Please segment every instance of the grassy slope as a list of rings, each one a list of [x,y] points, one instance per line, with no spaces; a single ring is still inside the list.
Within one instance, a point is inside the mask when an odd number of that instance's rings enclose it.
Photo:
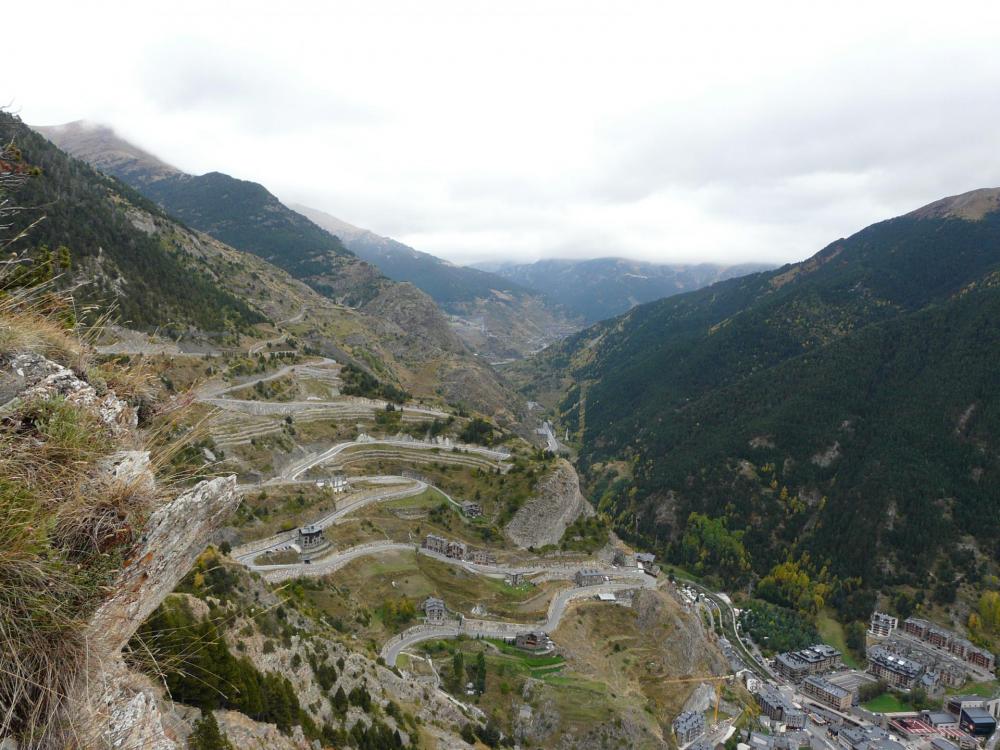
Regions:
[[[853,669],[858,669],[862,666],[847,648],[843,626],[835,618],[831,612],[824,610],[817,615],[816,622],[817,628],[823,642],[833,646],[842,652],[844,664]]]

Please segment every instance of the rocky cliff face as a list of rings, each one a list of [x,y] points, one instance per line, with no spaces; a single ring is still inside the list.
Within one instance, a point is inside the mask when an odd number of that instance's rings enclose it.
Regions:
[[[205,547],[211,534],[237,506],[240,500],[234,476],[203,481],[153,513],[143,530],[142,541],[112,587],[112,593],[87,624],[85,637],[88,661],[76,691],[68,700],[63,718],[67,725],[94,738],[96,746],[119,747],[143,747],[172,749],[179,746],[164,728],[157,705],[157,694],[147,680],[128,671],[122,659],[122,649],[145,619],[171,591],[190,568],[195,558]],[[120,482],[151,481],[148,453],[140,452],[127,457],[127,468],[120,474]]]
[[[508,538],[521,548],[538,547],[558,543],[569,525],[582,515],[587,516],[594,514],[593,509],[581,493],[579,479],[573,466],[567,460],[559,459],[553,472],[540,481],[534,497],[520,508],[505,529]]]
[[[134,407],[111,390],[101,391],[71,369],[35,351],[22,351],[0,356],[0,412],[10,424],[15,424],[39,404],[54,404],[67,411],[61,434],[54,430],[34,436],[24,430],[7,433],[4,448],[12,453],[19,451],[18,440],[36,441],[37,450],[45,450],[47,442],[66,441],[72,423],[89,419],[116,450],[97,458],[76,476],[80,490],[89,498],[81,523],[86,523],[87,532],[110,552],[123,555],[122,566],[103,588],[104,596],[87,620],[63,635],[74,642],[80,663],[59,666],[74,676],[72,680],[54,683],[65,686],[65,693],[52,702],[59,707],[40,740],[28,742],[34,747],[138,747],[171,749],[177,747],[162,726],[153,687],[144,677],[130,673],[122,660],[122,649],[142,622],[181,579],[206,544],[211,533],[239,503],[234,476],[203,481],[150,509],[144,524],[132,532],[126,512],[98,516],[95,510],[105,510],[109,498],[159,498],[165,494],[155,478],[148,451],[126,448],[142,445]],[[66,509],[57,505],[66,488],[52,488],[53,523],[57,528]],[[124,537],[134,540],[127,546],[114,546]],[[22,462],[19,467],[28,472],[31,463]],[[5,570],[11,563],[5,560],[0,565]],[[77,566],[90,564],[84,557]],[[53,650],[64,646],[54,642]],[[46,616],[41,610],[34,617]]]

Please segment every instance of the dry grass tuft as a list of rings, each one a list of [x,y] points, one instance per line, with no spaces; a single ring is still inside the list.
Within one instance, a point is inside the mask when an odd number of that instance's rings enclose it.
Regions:
[[[59,704],[76,675],[83,623],[99,602],[118,561],[108,553],[82,554],[81,537],[105,537],[102,528],[85,528],[89,501],[81,495],[95,461],[112,450],[112,441],[94,416],[59,398],[28,404],[0,429],[0,643],[0,705],[6,708],[0,716],[0,735],[12,731],[31,743]]]
[[[82,635],[91,615],[109,593],[109,587],[135,543],[150,512],[161,502],[161,487],[146,476],[123,481],[101,469],[101,462],[117,451],[144,441],[140,435],[115,435],[92,410],[56,396],[20,404],[0,422],[0,737],[15,736],[23,748],[61,746],[52,721],[87,661]],[[0,299],[0,362],[24,351],[38,352],[81,373],[87,366],[90,353],[84,340],[54,316],[61,307],[50,302],[31,304],[9,298]],[[99,388],[130,384],[130,395],[146,399],[148,376],[130,374],[122,366]]]
[[[47,291],[35,291],[15,290],[9,293],[0,293],[0,354],[30,352],[40,354],[62,365],[78,371],[84,371],[87,361],[87,349],[77,330],[70,323],[72,319],[72,304],[65,296]]]

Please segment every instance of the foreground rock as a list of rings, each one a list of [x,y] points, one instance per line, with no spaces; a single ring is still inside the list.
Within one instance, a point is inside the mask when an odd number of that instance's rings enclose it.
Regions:
[[[77,690],[70,696],[62,717],[67,732],[85,737],[85,745],[99,747],[139,747],[169,750],[180,746],[165,728],[157,705],[160,694],[149,681],[129,671],[123,662],[122,649],[142,623],[184,576],[215,530],[240,502],[234,476],[202,482],[154,512],[143,530],[142,542],[112,587],[112,593],[87,624],[85,637],[88,663],[82,672]]]

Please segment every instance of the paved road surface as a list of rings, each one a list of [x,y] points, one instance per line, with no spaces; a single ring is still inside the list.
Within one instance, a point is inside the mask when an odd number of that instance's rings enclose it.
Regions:
[[[388,446],[420,450],[450,450],[441,445],[415,440],[410,441],[390,439],[372,439],[365,441],[352,441],[339,443],[324,451],[312,455],[293,463],[282,470],[280,480],[295,480],[310,469],[321,464],[326,463],[345,450],[349,448],[372,446]],[[484,457],[499,462],[509,458],[509,454],[476,446],[466,445],[457,445],[460,451],[470,454]],[[269,484],[270,480],[264,483]]]
[[[379,541],[356,546],[322,558],[310,564],[258,565],[244,563],[248,568],[260,572],[263,578],[273,584],[294,578],[325,576],[345,566],[354,560],[365,556],[385,554],[391,552],[414,551],[413,543],[398,543],[390,541]]]
[[[269,343],[279,343],[287,339],[289,335],[287,332],[275,337],[255,344],[248,349],[248,353],[252,355],[257,353],[264,349]],[[277,325],[286,325],[300,322],[304,317],[308,309],[308,305],[303,305],[299,312],[285,320],[277,321]]]
[[[521,633],[539,630],[550,632],[556,630],[570,602],[576,599],[596,597],[599,593],[612,593],[636,588],[640,586],[651,588],[655,586],[655,581],[646,575],[646,581],[624,582],[610,582],[606,584],[568,589],[558,592],[550,604],[546,620],[542,622],[529,624],[467,619],[460,625],[448,625],[436,626],[418,625],[393,638],[382,647],[381,655],[389,666],[394,666],[397,658],[402,651],[424,641],[458,637],[457,636],[511,638]]]
[[[336,523],[345,516],[374,503],[388,501],[413,496],[421,493],[429,487],[425,482],[418,480],[407,480],[399,478],[403,481],[409,481],[410,485],[400,489],[383,490],[361,498],[345,505],[312,522],[310,525],[326,528]],[[256,549],[252,552],[235,556],[236,560],[252,570],[270,569],[276,567],[255,565],[252,561],[257,557],[269,551],[276,551],[288,548],[289,544],[295,540],[295,532],[289,532],[286,537],[267,546]],[[303,564],[293,564],[285,567],[308,567]]]
[[[752,654],[739,634],[736,625],[736,617],[731,602],[727,596],[711,591],[702,585],[684,578],[684,582],[703,594],[717,606],[724,633],[749,669],[765,680],[777,680],[769,668]]]
[[[286,365],[273,372],[256,376],[245,381],[230,385],[223,382],[211,381],[205,384],[199,389],[198,396],[199,400],[208,402],[227,393],[253,386],[258,383],[271,381],[282,377],[295,371],[296,368],[315,367],[337,364],[335,360],[323,357],[317,360],[312,360]]]
[[[559,442],[554,433],[553,428],[550,422],[546,421],[538,432],[545,437],[548,450],[554,454],[558,455],[564,452],[568,452],[567,448]]]

